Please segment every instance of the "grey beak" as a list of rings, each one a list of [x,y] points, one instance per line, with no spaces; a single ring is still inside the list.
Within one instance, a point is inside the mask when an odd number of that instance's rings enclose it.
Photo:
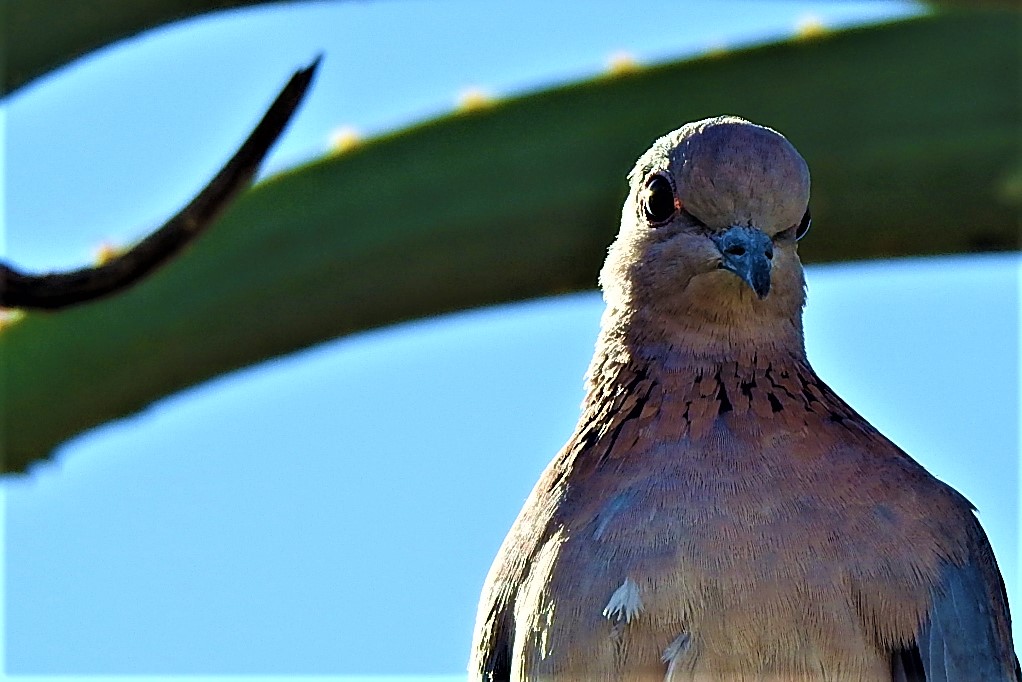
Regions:
[[[718,267],[734,273],[753,289],[760,300],[768,295],[770,288],[773,245],[771,238],[759,229],[753,227],[733,226],[722,232],[711,237],[721,252],[721,262]]]

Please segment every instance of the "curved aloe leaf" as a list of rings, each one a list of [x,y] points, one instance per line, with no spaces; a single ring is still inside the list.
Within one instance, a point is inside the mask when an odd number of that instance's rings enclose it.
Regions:
[[[25,273],[0,261],[0,306],[33,310],[60,310],[121,292],[144,278],[186,248],[212,225],[234,198],[250,186],[266,155],[283,132],[308,89],[319,63],[318,57],[310,66],[295,72],[240,148],[205,187],[176,215],[130,248],[115,254],[99,264],[62,272],[37,274]]]
[[[193,248],[145,282],[119,296],[55,314],[30,313],[0,331],[2,442],[6,445],[4,471],[19,471],[77,432],[136,411],[154,400],[222,373],[345,334],[445,311],[593,287],[607,245],[616,229],[627,169],[653,138],[683,122],[728,111],[782,129],[805,154],[814,173],[813,207],[816,230],[800,247],[807,261],[1018,248],[1020,77],[1019,14],[930,17],[720,55],[599,79],[500,103],[488,109],[455,115],[391,135],[270,179],[244,195]]]
[[[134,0],[94,0],[70,3],[60,0],[4,0],[0,15],[3,19],[2,46],[3,63],[0,72],[3,77],[1,97],[17,89],[36,77],[61,66],[95,49],[162,24],[218,10],[257,4],[268,0],[149,0],[145,2]]]
[[[63,0],[5,0],[0,9],[0,66],[0,96],[4,96],[42,74],[57,68],[93,50],[163,24],[215,11],[264,3],[270,0],[148,0],[142,3],[135,0],[92,0],[88,3],[69,3]],[[938,6],[972,6],[977,0],[941,0],[929,3]],[[991,7],[1020,7],[1019,0],[987,0],[985,4]],[[18,36],[18,41],[11,41],[10,36]]]

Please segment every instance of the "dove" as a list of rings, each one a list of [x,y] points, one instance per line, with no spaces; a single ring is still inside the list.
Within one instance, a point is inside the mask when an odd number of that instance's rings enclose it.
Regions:
[[[726,115],[691,123],[657,140],[632,169],[620,229],[599,276],[606,307],[587,379],[581,416],[571,437],[542,474],[501,547],[482,590],[469,667],[470,679],[491,681],[870,680],[1020,680],[1005,589],[992,549],[969,501],[930,473],[860,416],[819,378],[806,357],[801,317],[807,289],[796,245],[809,229],[810,174],[805,160],[780,132]]]

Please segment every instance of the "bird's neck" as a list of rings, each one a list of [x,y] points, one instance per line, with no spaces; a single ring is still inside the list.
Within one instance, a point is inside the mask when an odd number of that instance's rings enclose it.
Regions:
[[[727,311],[714,317],[699,315],[666,316],[643,308],[623,311],[610,306],[604,316],[593,362],[589,375],[591,383],[608,381],[613,374],[600,369],[612,366],[635,367],[666,377],[710,370],[732,362],[750,367],[755,365],[781,367],[807,364],[800,315],[777,317],[738,310]]]

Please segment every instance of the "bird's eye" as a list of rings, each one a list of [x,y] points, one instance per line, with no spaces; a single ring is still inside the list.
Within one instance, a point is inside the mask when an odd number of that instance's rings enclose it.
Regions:
[[[807,210],[795,230],[795,240],[797,241],[803,238],[809,230],[812,220],[810,211],[807,206]]]
[[[646,218],[649,223],[655,225],[663,224],[672,218],[680,206],[680,202],[676,199],[672,185],[669,179],[661,174],[655,174],[648,179],[644,190],[641,196],[641,200]]]

